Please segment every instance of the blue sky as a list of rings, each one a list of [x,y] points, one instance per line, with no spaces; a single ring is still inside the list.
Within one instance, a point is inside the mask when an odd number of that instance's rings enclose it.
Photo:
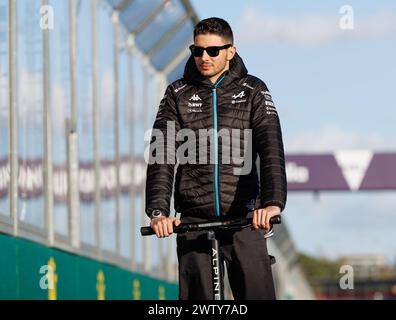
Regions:
[[[327,153],[342,149],[368,149],[377,152],[396,152],[396,3],[392,1],[294,1],[260,1],[190,0],[200,19],[216,16],[226,19],[233,28],[236,46],[250,73],[264,80],[271,91],[280,116],[286,153]],[[389,263],[396,262],[396,245],[394,240],[396,228],[396,191],[373,192],[347,193],[337,192],[320,194],[317,200],[309,193],[289,193],[287,206],[284,217],[298,249],[309,253],[333,258],[349,254],[383,254]],[[353,10],[354,26],[353,30],[342,30],[338,24],[345,14],[339,11],[343,5],[350,5]]]

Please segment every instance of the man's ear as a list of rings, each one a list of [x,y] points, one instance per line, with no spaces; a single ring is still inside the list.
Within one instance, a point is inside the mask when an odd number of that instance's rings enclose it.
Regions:
[[[229,61],[233,59],[235,55],[236,51],[236,47],[234,46],[233,46],[227,49],[227,60]]]

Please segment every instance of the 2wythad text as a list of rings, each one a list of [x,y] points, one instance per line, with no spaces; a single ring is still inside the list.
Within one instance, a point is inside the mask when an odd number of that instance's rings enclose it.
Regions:
[[[163,306],[156,304],[154,306],[150,306],[147,311],[148,315],[173,315],[176,319],[185,314],[198,315],[247,315],[248,310],[246,305],[237,305],[225,304],[221,305],[217,304],[194,304],[190,307],[176,306]]]

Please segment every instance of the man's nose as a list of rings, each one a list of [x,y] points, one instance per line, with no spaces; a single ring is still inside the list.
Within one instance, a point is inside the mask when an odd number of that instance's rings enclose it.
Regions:
[[[202,59],[203,61],[207,61],[211,58],[210,57],[207,53],[206,50],[203,51]]]

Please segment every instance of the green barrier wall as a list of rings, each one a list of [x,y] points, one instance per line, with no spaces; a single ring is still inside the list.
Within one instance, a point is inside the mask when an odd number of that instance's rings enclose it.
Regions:
[[[87,299],[91,300],[100,299],[139,300],[178,299],[178,288],[176,284],[162,281],[107,264],[83,257],[67,253],[63,251],[46,247],[36,243],[2,234],[0,234],[0,299],[19,299],[32,300],[55,299],[59,300],[74,299]]]

